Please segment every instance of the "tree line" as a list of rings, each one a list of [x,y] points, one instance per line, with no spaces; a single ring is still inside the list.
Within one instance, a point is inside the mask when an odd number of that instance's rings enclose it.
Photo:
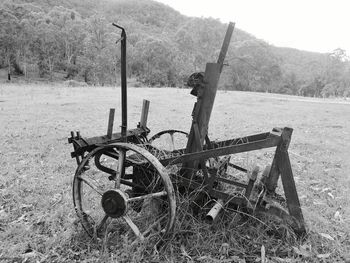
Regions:
[[[75,79],[93,85],[118,85],[120,70],[120,56],[118,42],[120,34],[110,23],[116,22],[124,26],[127,32],[127,67],[128,77],[145,86],[183,86],[188,76],[193,72],[204,71],[205,63],[216,61],[227,26],[214,18],[192,18],[184,16],[167,6],[150,0],[87,1],[79,0],[13,0],[0,3],[0,67],[7,70],[9,75],[21,75],[27,79],[42,78],[51,80],[64,79]],[[327,54],[314,53],[272,46],[239,29],[235,29],[220,84],[221,89],[283,93],[307,96],[350,96],[350,69],[348,57],[344,50],[337,49]]]

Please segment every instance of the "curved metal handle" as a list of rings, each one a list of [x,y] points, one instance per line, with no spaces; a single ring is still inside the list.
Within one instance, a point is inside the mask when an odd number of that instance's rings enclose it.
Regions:
[[[113,23],[112,24],[112,25],[120,29],[125,32],[125,29],[121,26],[117,25],[119,24]]]

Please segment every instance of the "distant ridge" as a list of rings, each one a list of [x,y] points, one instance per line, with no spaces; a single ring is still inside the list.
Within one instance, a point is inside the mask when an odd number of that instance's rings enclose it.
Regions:
[[[28,64],[42,77],[52,77],[55,71],[67,72],[66,78],[79,78],[89,83],[102,85],[115,82],[115,60],[111,56],[118,33],[110,25],[111,21],[120,23],[126,28],[128,35],[128,76],[137,80],[141,85],[156,86],[182,86],[187,76],[196,71],[203,71],[206,62],[215,61],[227,26],[216,19],[187,17],[167,5],[151,0],[9,0],[0,4],[3,12],[16,16],[19,26],[23,26],[24,21],[38,25],[25,33],[39,39],[46,35],[62,42],[54,48],[59,54],[51,59],[56,61],[50,64],[45,57],[45,45],[52,45],[54,42],[42,43],[40,48],[32,46],[39,45],[42,40],[33,43],[27,50],[28,58],[16,57],[13,50],[11,69],[19,73],[23,71],[24,63]],[[349,63],[336,52],[325,54],[269,45],[265,42],[244,31],[239,29],[239,20],[237,24],[227,58],[227,64],[220,83],[221,89],[284,93],[311,96],[349,96]],[[0,60],[0,65],[6,68],[6,60]],[[64,50],[67,44],[71,45],[71,50]],[[33,5],[40,10],[33,11]],[[54,27],[56,32],[50,31]]]

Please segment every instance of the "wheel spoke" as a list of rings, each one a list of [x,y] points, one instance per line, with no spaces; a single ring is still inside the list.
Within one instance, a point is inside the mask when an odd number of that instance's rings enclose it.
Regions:
[[[106,214],[105,215],[103,218],[97,226],[96,231],[99,232],[102,230],[105,225],[107,220],[109,216]]]
[[[175,149],[174,134],[175,133],[170,133],[171,140],[172,146],[171,152],[172,151],[176,150]]]
[[[79,179],[86,183],[87,185],[97,193],[102,196],[102,193],[99,189],[98,191],[98,186],[97,186],[92,182],[93,181],[85,177],[82,177],[81,175],[77,177]]]
[[[163,215],[163,216],[159,218],[153,223],[142,233],[143,235],[144,236],[145,236],[154,228],[158,225],[160,224],[160,222],[168,215]],[[164,229],[160,230],[163,231],[163,230]]]
[[[134,223],[128,215],[123,216],[124,219],[129,226],[132,230],[136,236],[142,240],[144,240],[144,236],[143,235],[140,231],[139,229]]]
[[[167,192],[165,191],[160,191],[162,192],[158,192],[145,195],[134,197],[128,199],[128,202],[138,201],[148,199],[155,198],[163,196],[166,196],[167,194]]]

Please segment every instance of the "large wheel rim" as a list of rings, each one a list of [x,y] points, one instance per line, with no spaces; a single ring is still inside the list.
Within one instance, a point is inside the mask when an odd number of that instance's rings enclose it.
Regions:
[[[168,152],[173,152],[175,151],[184,149],[186,147],[186,143],[188,139],[188,133],[185,132],[180,130],[176,130],[170,129],[172,130],[165,130],[158,133],[152,136],[148,141],[151,145],[155,147],[159,150],[162,150]]]
[[[149,237],[153,237],[157,239],[163,239],[170,236],[174,225],[176,208],[175,193],[167,171],[155,157],[145,149],[135,145],[126,143],[116,143],[96,148],[92,151],[82,160],[75,173],[73,184],[73,200],[75,209],[83,227],[90,236],[104,235],[108,232],[114,233],[116,238],[143,239]],[[99,161],[103,158],[103,165],[108,168],[101,170],[96,166],[96,162],[92,163],[93,157],[97,157]],[[123,178],[119,178],[124,169],[126,173]],[[128,174],[131,169],[132,175]]]

